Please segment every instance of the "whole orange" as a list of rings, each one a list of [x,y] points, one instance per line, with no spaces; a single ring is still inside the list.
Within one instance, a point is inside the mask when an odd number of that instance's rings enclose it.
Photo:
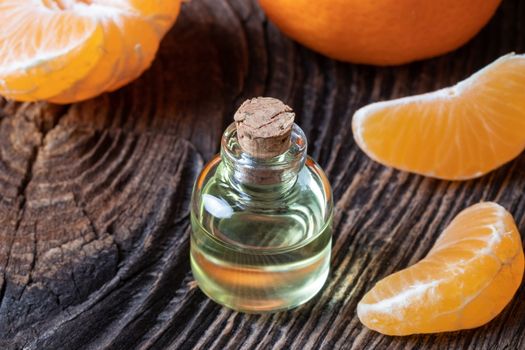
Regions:
[[[455,49],[469,40],[485,25],[495,12],[501,0],[373,0],[258,0],[268,17],[287,35],[308,47],[336,59],[358,63],[382,65],[397,65],[442,54]]]

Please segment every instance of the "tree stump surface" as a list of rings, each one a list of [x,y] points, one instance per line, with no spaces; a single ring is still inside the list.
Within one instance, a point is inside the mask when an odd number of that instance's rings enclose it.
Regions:
[[[356,302],[380,279],[423,258],[449,221],[463,208],[483,200],[497,201],[512,213],[523,236],[525,232],[525,154],[497,170],[479,179],[463,182],[440,181],[389,169],[370,160],[354,145],[350,119],[357,108],[371,102],[430,91],[456,83],[508,51],[525,52],[525,2],[505,0],[492,20],[473,40],[459,50],[437,58],[398,67],[382,68],[337,62],[310,51],[283,36],[263,15],[254,0],[193,0],[184,4],[180,18],[163,42],[155,64],[139,80],[120,90],[83,103],[65,106],[1,101],[0,109],[0,349],[270,349],[344,348],[415,349],[525,349],[525,286],[521,287],[512,301],[496,319],[479,329],[435,335],[388,337],[368,330],[357,321]],[[309,153],[325,168],[333,186],[336,211],[331,275],[322,292],[307,304],[292,311],[268,315],[245,315],[223,308],[206,298],[194,283],[189,264],[189,200],[194,179],[207,159],[217,152],[221,133],[232,120],[234,111],[247,97],[274,96],[293,107],[309,141]]]

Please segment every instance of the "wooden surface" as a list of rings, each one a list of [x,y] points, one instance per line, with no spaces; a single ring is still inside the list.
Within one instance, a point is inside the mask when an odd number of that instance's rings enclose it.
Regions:
[[[521,287],[511,304],[493,321],[479,329],[447,334],[391,338],[365,329],[356,318],[356,302],[381,278],[422,258],[446,224],[462,209],[481,200],[496,200],[515,216],[519,229],[525,235],[525,154],[496,171],[477,180],[459,183],[433,180],[388,169],[368,159],[353,143],[350,125],[354,110],[370,102],[433,90],[457,82],[506,52],[525,52],[525,1],[505,0],[492,21],[472,42],[452,54],[402,67],[380,68],[339,63],[314,53],[283,37],[265,18],[252,0],[193,0],[185,4],[180,19],[164,41],[155,65],[138,81],[121,90],[81,104],[60,107],[43,104],[0,104],[0,348],[5,349],[186,349],[267,348],[492,349],[525,349],[525,286]],[[220,134],[243,99],[261,95],[277,97],[292,105],[310,141],[309,151],[325,168],[334,187],[336,207],[332,268],[327,285],[315,299],[297,310],[271,315],[245,315],[226,310],[207,299],[196,287],[189,268],[188,201],[193,180],[205,161],[217,152]]]

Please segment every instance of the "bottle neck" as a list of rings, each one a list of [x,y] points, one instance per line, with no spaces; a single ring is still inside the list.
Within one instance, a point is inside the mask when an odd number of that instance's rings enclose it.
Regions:
[[[285,191],[291,187],[295,182],[298,174],[305,164],[307,153],[307,142],[303,131],[295,124],[293,125],[289,147],[285,152],[275,157],[268,159],[261,159],[253,157],[242,150],[237,138],[237,132],[235,124],[231,124],[226,130],[223,135],[221,143],[221,159],[226,171],[227,180],[238,186],[242,186],[245,191],[268,192],[280,192]]]

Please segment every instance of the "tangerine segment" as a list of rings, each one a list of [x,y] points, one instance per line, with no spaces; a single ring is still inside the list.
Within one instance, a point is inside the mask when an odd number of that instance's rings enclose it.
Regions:
[[[407,335],[421,333],[431,333],[473,328],[483,325],[496,317],[510,301],[521,283],[524,270],[524,256],[520,235],[512,216],[502,207],[496,203],[484,202],[472,206],[459,213],[444,231],[426,257],[414,265],[388,276],[376,284],[360,301],[357,308],[358,316],[362,323],[369,328],[388,335]]]
[[[454,86],[426,94],[371,104],[362,108],[355,113],[352,124],[355,139],[360,148],[373,159],[387,166],[432,177],[451,180],[460,180],[479,177],[511,160],[521,153],[525,147],[525,55],[510,54],[502,57],[470,77]]]
[[[0,0],[0,20],[3,24],[3,31],[0,40],[0,95],[20,101],[45,100],[60,103],[69,103],[89,98],[106,91],[111,91],[137,78],[152,63],[159,46],[159,42],[174,22],[179,12],[181,0],[166,1],[154,0],[44,0],[40,1],[26,0]]]
[[[125,54],[122,35],[116,23],[109,21],[105,21],[102,25],[104,33],[104,43],[113,43],[105,49],[106,59],[101,60],[81,79],[72,84],[69,88],[58,95],[53,96],[49,100],[56,103],[67,103],[70,101],[79,101],[90,97],[96,95],[102,91],[108,91],[110,86],[117,78],[117,72],[119,71],[120,63]],[[103,43],[101,46],[105,46]]]

